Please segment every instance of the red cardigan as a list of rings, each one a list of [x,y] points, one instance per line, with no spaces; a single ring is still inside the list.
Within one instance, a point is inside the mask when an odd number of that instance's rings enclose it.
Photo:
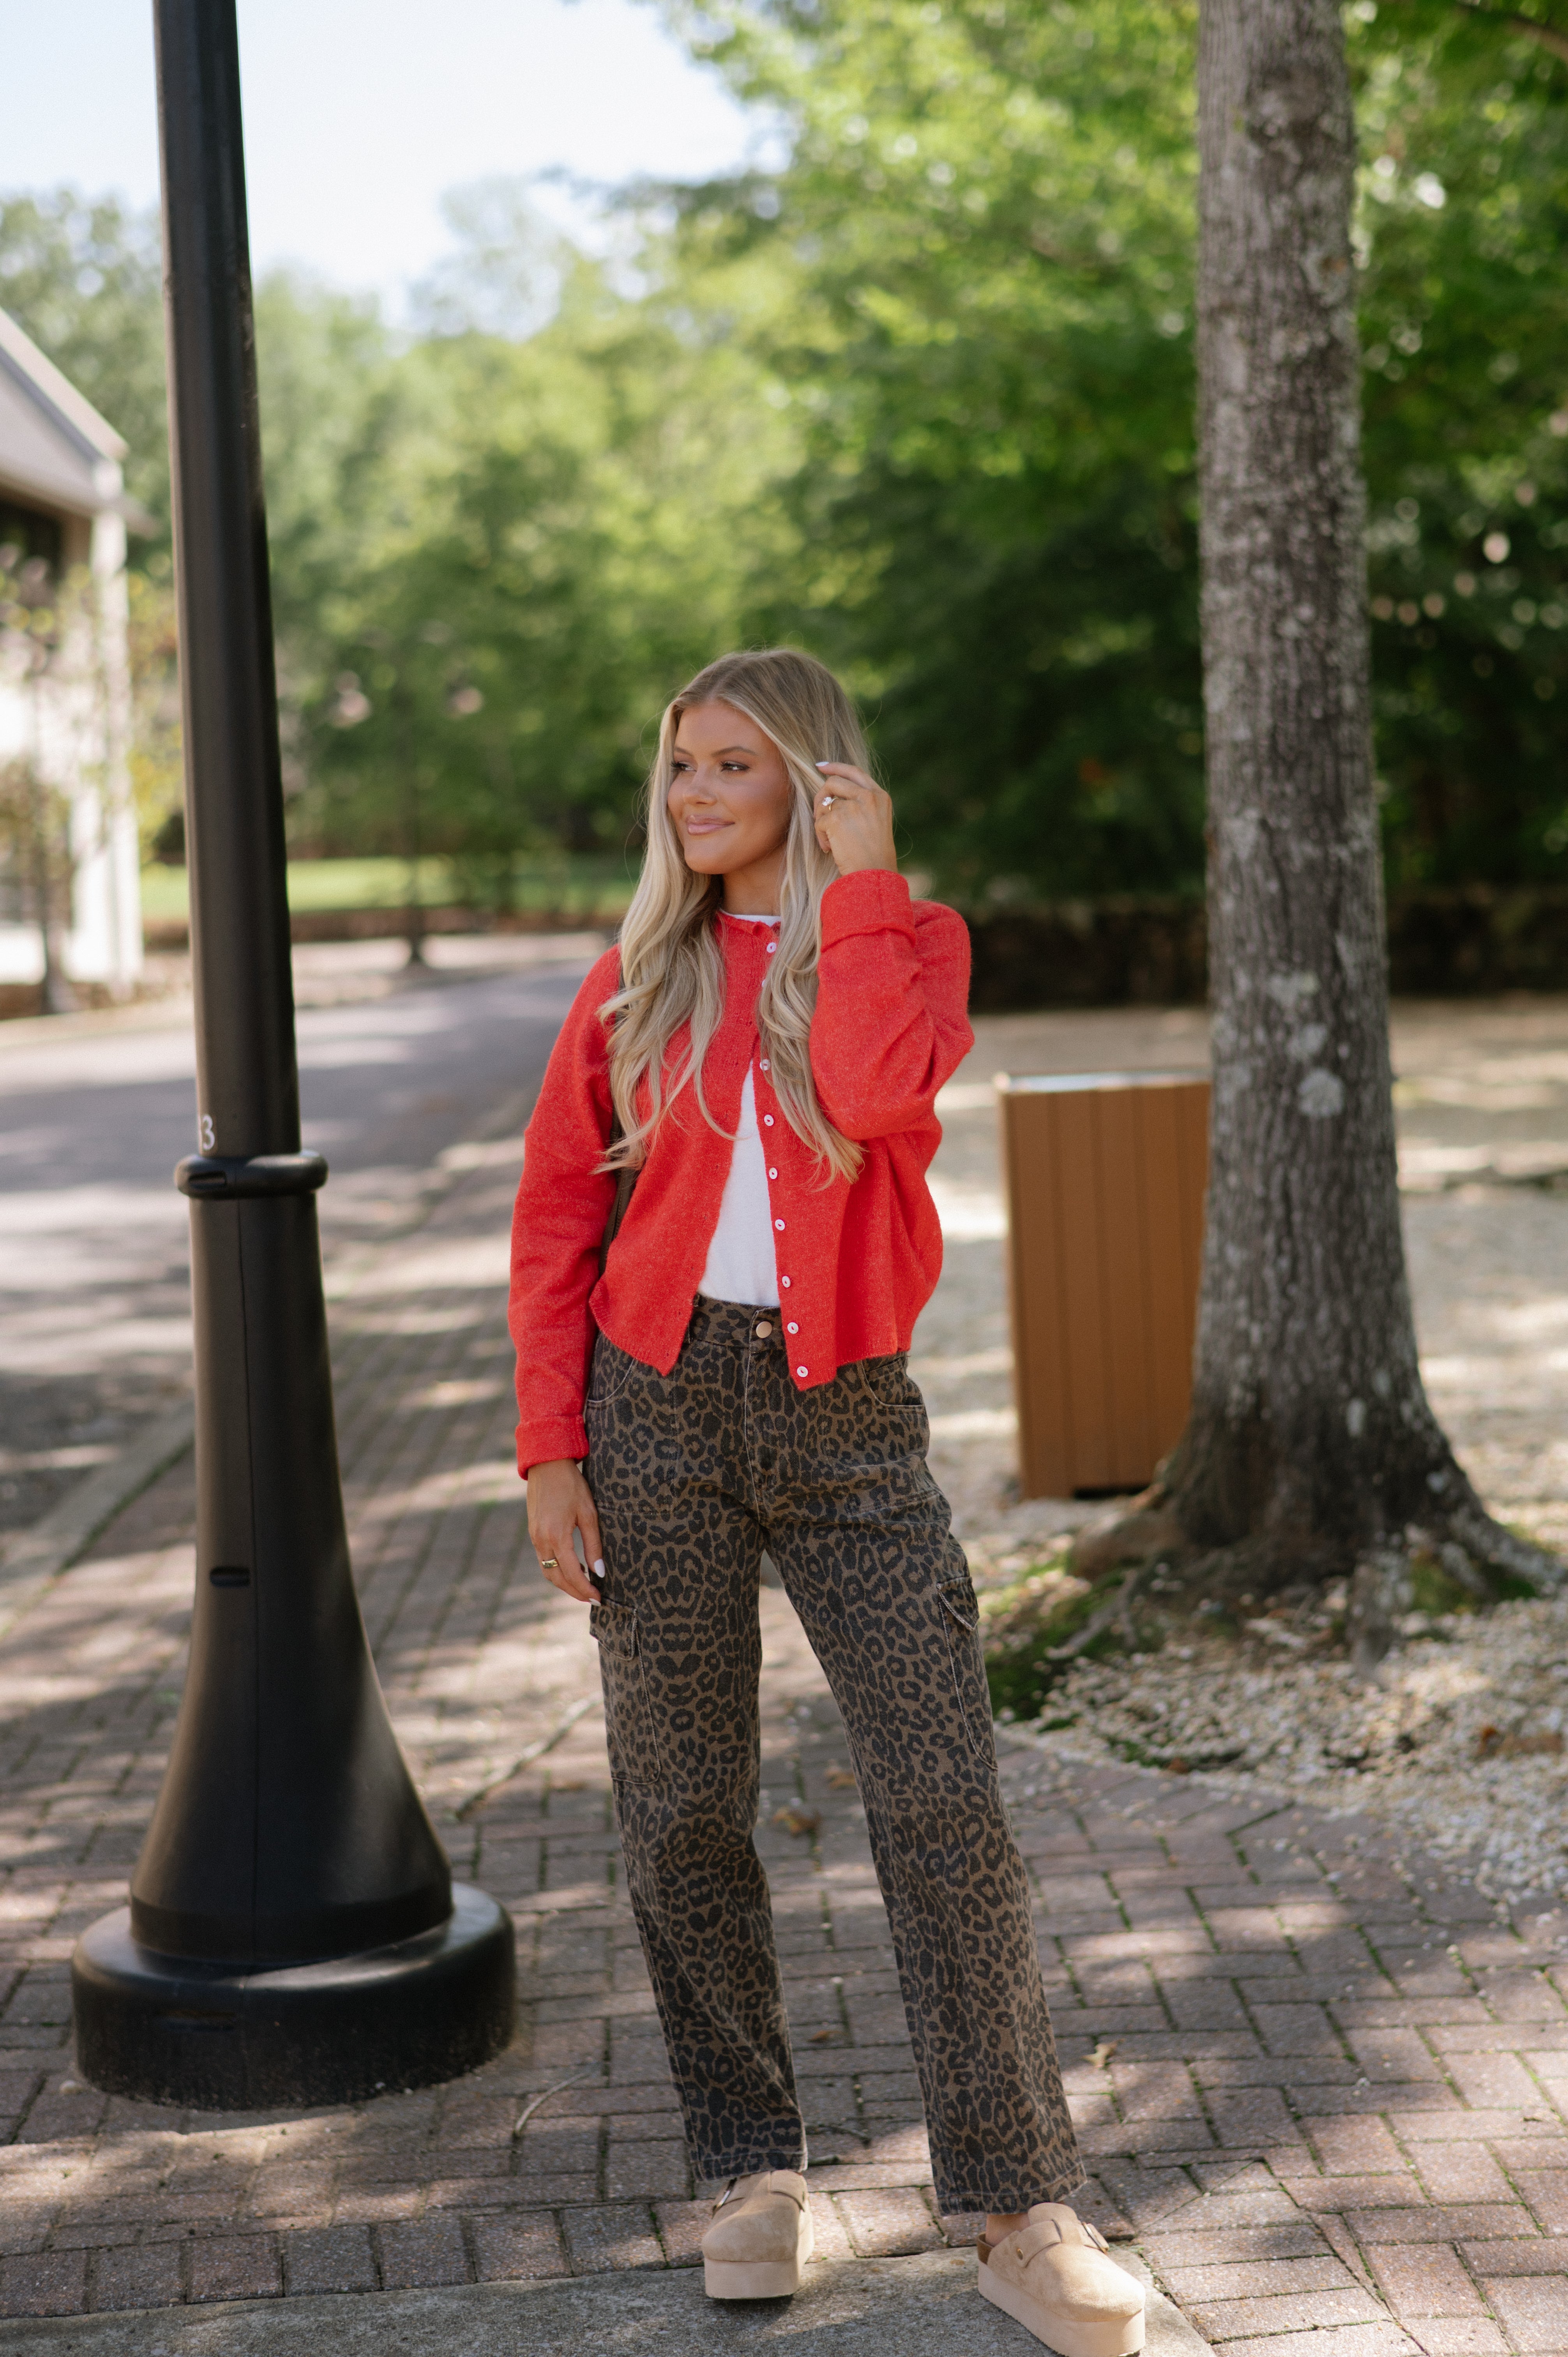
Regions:
[[[704,1060],[704,1094],[723,1134],[705,1122],[688,1087],[658,1127],[602,1278],[596,1254],[616,1188],[613,1175],[597,1171],[611,1127],[607,1029],[596,1010],[619,988],[618,950],[601,956],[580,988],[553,1049],[528,1133],[512,1230],[510,1324],[517,1352],[519,1468],[586,1455],[583,1409],[596,1330],[646,1364],[668,1373],[678,1357],[717,1220],[748,1064],[768,1164],[780,1300],[793,1379],[801,1389],[831,1382],[842,1364],[905,1349],[941,1268],[941,1230],[923,1177],[941,1135],[932,1101],[973,1042],[966,1014],[970,946],[963,920],[946,906],[911,899],[905,879],[888,871],[863,871],[834,880],[823,896],[819,989],[809,1041],[818,1100],[836,1127],[865,1148],[856,1179],[828,1177],[781,1113],[759,1045],[754,1009],[778,928],[719,918],[726,978],[725,1008]],[[687,1036],[682,1028],[669,1051],[678,1066]]]

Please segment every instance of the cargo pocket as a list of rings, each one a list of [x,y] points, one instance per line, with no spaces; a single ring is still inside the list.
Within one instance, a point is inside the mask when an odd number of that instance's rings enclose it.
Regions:
[[[648,1792],[660,1791],[663,1782],[661,1756],[639,1653],[639,1634],[636,1611],[630,1607],[596,1602],[590,1609],[590,1632],[599,1644],[608,1749],[613,1779],[628,1790]]]
[[[972,1749],[981,1757],[990,1757],[992,1746],[990,1698],[979,1632],[979,1603],[965,1566],[944,1573],[937,1583],[955,1693]]]

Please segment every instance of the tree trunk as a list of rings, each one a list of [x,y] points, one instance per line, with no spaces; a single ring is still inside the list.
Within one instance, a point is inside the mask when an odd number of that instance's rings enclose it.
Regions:
[[[1211,1174],[1191,1424],[1167,1471],[1155,1535],[1183,1542],[1214,1583],[1264,1592],[1351,1573],[1360,1563],[1387,1609],[1390,1551],[1408,1556],[1413,1529],[1472,1587],[1485,1584],[1477,1565],[1544,1579],[1552,1566],[1486,1517],[1427,1403],[1419,1371],[1399,1213],[1388,1039],[1385,926],[1371,754],[1355,274],[1350,242],[1354,131],[1339,0],[1203,0],[1200,20],[1198,345],[1214,1079]]]

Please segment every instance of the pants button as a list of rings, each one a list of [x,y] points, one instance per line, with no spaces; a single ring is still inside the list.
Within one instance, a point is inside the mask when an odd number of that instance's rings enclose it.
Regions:
[[[764,1320],[759,1322],[754,1329],[757,1339],[766,1339],[771,1335],[773,1329],[771,1321]]]

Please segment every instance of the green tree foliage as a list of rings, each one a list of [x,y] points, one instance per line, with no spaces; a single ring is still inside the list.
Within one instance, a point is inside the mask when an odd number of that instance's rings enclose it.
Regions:
[[[1191,359],[1194,8],[1187,0],[1106,0],[1037,7],[985,0],[805,0],[781,7],[719,6],[693,35],[746,97],[779,110],[793,133],[791,162],[725,209],[715,189],[693,198],[691,236],[788,246],[805,297],[762,325],[767,348],[804,423],[805,459],[792,491],[802,559],[766,616],[843,664],[877,711],[877,740],[918,854],[950,888],[1069,891],[1193,886],[1201,875],[1201,745],[1196,627]]]
[[[317,633],[323,608],[373,555],[383,532],[389,473],[409,427],[411,404],[392,340],[374,303],[349,297],[296,273],[280,271],[263,279],[256,292],[257,353],[274,617],[286,662],[291,663]]]
[[[1568,869],[1568,798],[1559,750],[1568,702],[1568,61],[1514,27],[1521,20],[1434,0],[1360,0],[1350,11],[1362,146],[1363,327],[1377,732],[1391,883],[1562,877]]]
[[[756,581],[785,565],[793,544],[771,490],[795,446],[752,346],[773,264],[681,263],[630,297],[542,228],[519,183],[487,182],[451,199],[452,253],[415,292],[416,335],[394,337],[376,308],[295,274],[272,274],[256,290],[258,361],[290,831],[306,849],[444,852],[469,897],[505,902],[521,854],[624,850],[659,709],[680,679],[744,632]],[[133,443],[133,479],[155,518],[133,581],[144,814],[150,837],[177,802],[166,534],[167,480],[156,223],[66,193],[0,202],[0,298]]]
[[[878,736],[920,856],[960,893],[1192,886],[1202,866],[1189,333],[1194,9],[1183,0],[1061,0],[1033,9],[997,0],[720,0],[689,31],[744,95],[779,109],[793,139],[790,164],[770,183],[693,196],[689,235],[789,244],[811,298],[769,326],[771,355],[807,420],[807,459],[792,493],[804,561],[769,614],[841,660],[879,703]],[[1554,752],[1568,622],[1568,382],[1563,225],[1568,192],[1568,61],[1508,14],[1443,0],[1359,0],[1349,9],[1365,161],[1361,213],[1378,736],[1391,881],[1517,880],[1563,874],[1568,808]]]
[[[711,313],[673,321],[655,301],[629,302],[609,291],[596,267],[564,256],[559,307],[547,327],[519,343],[470,328],[425,340],[402,370],[407,414],[379,540],[369,559],[322,604],[317,680],[306,700],[314,742],[314,781],[300,820],[324,844],[443,851],[458,863],[472,895],[505,902],[519,854],[623,850],[660,708],[681,679],[742,632],[744,605],[770,544],[786,545],[768,497],[786,429],[760,394],[760,371]]]
[[[642,191],[624,210],[615,268],[587,263],[542,225],[520,182],[485,181],[451,199],[452,252],[415,292],[412,331],[393,335],[375,308],[293,274],[259,288],[258,349],[292,829],[302,847],[446,852],[472,893],[504,900],[518,860],[554,849],[622,856],[658,708],[681,677],[724,645],[791,637],[840,665],[866,702],[913,861],[961,899],[1197,888],[1204,864],[1191,353],[1194,0],[713,0],[679,27],[776,129],[777,167],[703,188]],[[1568,800],[1555,750],[1568,674],[1568,59],[1506,12],[1451,0],[1353,0],[1348,12],[1364,156],[1360,213],[1378,752],[1391,883],[1568,875]],[[133,444],[132,490],[163,526],[167,500],[156,222],[66,192],[0,200],[0,298]],[[141,544],[150,615],[167,585],[157,538]]]

